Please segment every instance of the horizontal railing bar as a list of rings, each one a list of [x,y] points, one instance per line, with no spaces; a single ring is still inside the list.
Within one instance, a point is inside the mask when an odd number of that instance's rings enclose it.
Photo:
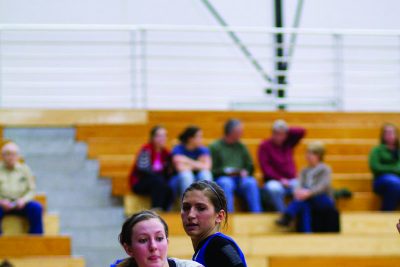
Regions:
[[[0,31],[134,31],[138,30],[153,31],[197,32],[230,32],[228,31],[255,33],[281,33],[290,34],[295,33],[311,35],[362,35],[385,36],[393,36],[400,35],[400,30],[390,30],[384,29],[376,30],[354,29],[323,29],[301,28],[287,28],[283,29],[279,28],[251,27],[229,26],[230,27],[190,25],[148,25],[144,24],[140,25],[116,24],[33,24],[0,24]]]

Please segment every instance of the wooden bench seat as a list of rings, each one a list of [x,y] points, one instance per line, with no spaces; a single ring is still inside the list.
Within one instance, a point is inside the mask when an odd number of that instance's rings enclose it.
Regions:
[[[352,267],[356,266],[371,267],[379,267],[400,266],[400,256],[371,256],[367,255],[363,256],[354,256],[348,255],[344,256],[340,255],[328,256],[316,256],[273,256],[267,259],[261,258],[256,258],[250,259],[250,266],[257,267],[255,266],[266,267],[294,267],[292,266],[301,267],[338,267],[336,266],[345,267]],[[262,260],[266,260],[265,264]]]
[[[24,218],[19,216],[13,215],[8,215],[3,218],[2,223],[3,235],[24,235],[28,232],[29,226],[28,221]],[[44,235],[58,235],[60,232],[60,220],[58,214],[50,213],[46,213],[43,217],[44,231]]]
[[[10,258],[40,256],[67,256],[71,255],[71,241],[70,237],[66,236],[41,236],[26,235],[22,236],[0,236],[0,258]]]
[[[104,155],[135,155],[143,144],[146,142],[146,139],[140,140],[133,138],[129,138],[108,137],[106,138],[90,138],[87,140],[88,146],[88,156],[93,158]],[[300,156],[304,154],[307,143],[316,140],[322,140],[326,145],[327,155],[368,155],[373,146],[377,144],[377,139],[357,139],[353,140],[349,139],[331,139],[327,138],[323,139],[304,139],[296,150],[296,155]],[[251,154],[255,158],[260,142],[261,144],[262,139],[257,139],[254,138],[250,139],[243,139],[243,143],[246,144]],[[178,141],[172,139],[169,143],[169,147],[173,147]],[[216,139],[205,139],[204,142],[207,145],[213,142]]]
[[[347,199],[340,199],[336,201],[337,208],[341,211],[378,211],[381,205],[381,201],[380,197],[375,194],[371,192],[355,192],[351,198]],[[128,195],[124,195],[123,199],[125,212],[128,215],[143,209],[150,209],[150,198],[146,196],[142,196],[134,194],[130,194]]]
[[[12,258],[0,259],[0,263],[6,260],[14,266],[12,267],[56,267],[54,266],[61,267],[85,267],[85,261],[83,257],[56,256],[58,257],[50,256],[52,257],[32,257],[16,258]]]
[[[242,249],[247,257],[262,257],[285,256],[380,256],[400,256],[400,249],[399,251],[400,241],[398,235],[388,234],[345,235],[331,234],[314,234],[310,235],[304,234],[277,234],[275,235],[239,236],[232,236]],[[174,257],[190,257],[193,253],[193,248],[189,237],[182,235],[171,235],[170,238],[169,254]]]

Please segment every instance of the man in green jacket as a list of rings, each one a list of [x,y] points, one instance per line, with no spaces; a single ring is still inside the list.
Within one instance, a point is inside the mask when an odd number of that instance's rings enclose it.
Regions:
[[[243,131],[243,124],[238,120],[232,119],[227,121],[224,127],[224,137],[210,145],[210,149],[212,157],[212,171],[217,183],[224,191],[226,195],[228,207],[228,212],[234,212],[234,193],[245,199],[250,212],[262,212],[260,196],[257,182],[252,175],[254,171],[254,166],[250,155],[245,145],[240,141]]]
[[[23,163],[20,162],[19,149],[15,143],[10,142],[4,145],[1,151],[3,160],[0,164],[0,223],[4,215],[9,214],[15,214],[23,216],[28,219],[30,226],[29,234],[43,234],[42,209],[40,204],[33,200],[35,193],[35,185],[34,178],[29,167]]]
[[[373,148],[369,157],[369,165],[374,177],[373,187],[375,192],[382,197],[382,205],[381,210],[386,211],[391,211],[395,210],[400,201],[400,152],[397,128],[391,124],[386,124],[382,127],[381,136],[381,144]]]

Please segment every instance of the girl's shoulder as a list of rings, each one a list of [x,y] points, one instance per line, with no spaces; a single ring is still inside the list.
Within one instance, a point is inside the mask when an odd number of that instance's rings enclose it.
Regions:
[[[187,260],[183,260],[175,258],[171,258],[168,260],[172,260],[176,265],[176,267],[205,267],[199,263],[195,262],[196,261]]]

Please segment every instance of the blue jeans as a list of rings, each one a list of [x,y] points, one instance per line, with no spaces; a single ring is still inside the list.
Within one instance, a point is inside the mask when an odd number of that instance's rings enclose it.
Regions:
[[[375,193],[376,193],[382,197],[382,204],[381,211],[395,211],[400,201],[400,176],[393,174],[384,174],[374,179],[373,188]]]
[[[297,187],[298,183],[297,179],[292,179],[289,183],[289,187],[284,187],[279,181],[273,180],[267,181],[264,186],[264,189],[267,194],[269,205],[270,205],[277,211],[281,213],[283,213],[286,207],[285,202],[285,197],[288,196],[292,195],[293,193],[294,188]]]
[[[227,200],[228,212],[234,212],[234,193],[237,193],[240,197],[244,198],[248,207],[249,211],[256,213],[258,213],[262,211],[261,203],[260,198],[257,182],[254,177],[246,177],[242,178],[240,177],[236,177],[222,176],[217,179],[217,184],[224,190]]]
[[[43,217],[42,207],[39,202],[33,201],[31,201],[26,204],[24,208],[20,210],[13,210],[6,212],[1,208],[0,209],[0,223],[4,215],[8,214],[19,215],[27,218],[30,226],[29,231],[30,234],[43,234],[43,222],[42,215]],[[2,233],[0,228],[0,234]]]
[[[302,232],[308,233],[312,233],[312,218],[311,214],[312,210],[327,210],[336,208],[334,202],[332,198],[326,194],[321,194],[312,197],[304,201],[295,200],[289,204],[285,212],[287,214],[292,218],[296,218],[299,214],[302,221],[302,228],[303,226]]]
[[[173,191],[174,196],[182,195],[185,190],[194,182],[203,180],[212,181],[212,175],[211,171],[207,170],[201,170],[203,171],[199,171],[196,175],[191,171],[187,171],[181,172],[176,175],[172,177],[169,183],[170,187]]]

